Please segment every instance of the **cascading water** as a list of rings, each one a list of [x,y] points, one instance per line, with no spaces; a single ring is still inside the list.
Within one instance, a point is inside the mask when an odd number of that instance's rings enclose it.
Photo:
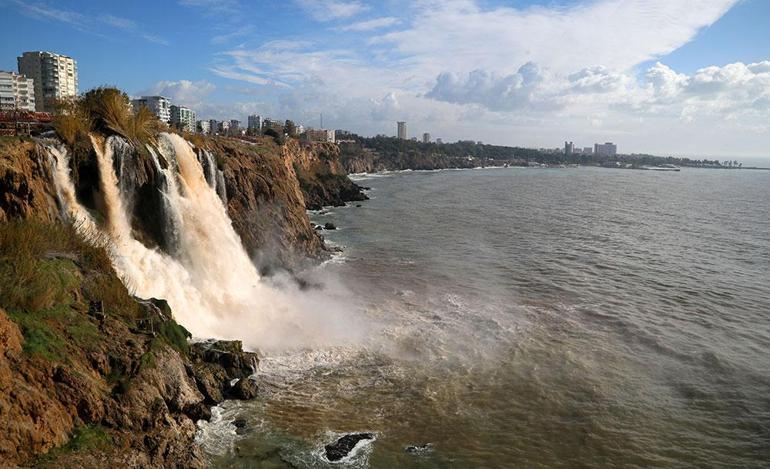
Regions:
[[[76,198],[69,172],[66,152],[52,147],[48,149],[55,162],[54,180],[61,203],[71,218],[78,221],[81,229],[103,233],[110,241],[110,254],[117,272],[137,296],[164,298],[169,302],[176,319],[198,337],[242,339],[248,347],[278,348],[343,343],[353,339],[348,328],[338,326],[351,323],[349,317],[344,319],[338,302],[321,295],[303,294],[289,286],[279,289],[264,281],[251,261],[233,228],[217,188],[224,188],[223,177],[218,174],[212,155],[206,151],[198,153],[206,163],[202,164],[191,145],[177,134],[160,134],[157,152],[150,152],[160,176],[158,190],[162,192],[164,205],[162,222],[166,231],[171,233],[175,245],[170,254],[157,249],[150,249],[134,238],[126,205],[132,194],[126,194],[115,170],[114,151],[119,148],[121,158],[126,158],[125,141],[117,137],[108,137],[102,147],[97,139],[91,138],[97,157],[101,189],[105,207],[105,223],[98,224]],[[168,164],[166,169],[160,163],[160,157]],[[210,176],[208,180],[204,172],[207,166]],[[125,160],[116,165],[123,169]]]

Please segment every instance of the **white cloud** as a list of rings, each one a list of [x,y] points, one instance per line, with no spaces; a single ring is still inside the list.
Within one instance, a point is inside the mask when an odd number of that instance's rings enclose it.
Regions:
[[[148,89],[139,95],[161,95],[170,98],[174,104],[179,104],[195,108],[200,106],[206,97],[210,95],[216,88],[212,83],[204,80],[194,82],[189,80],[181,80],[177,81],[162,81],[158,82]]]
[[[400,23],[400,19],[393,17],[381,17],[373,19],[358,22],[339,28],[342,31],[352,31],[361,32],[370,31],[390,27]]]
[[[301,7],[316,20],[322,22],[334,20],[350,18],[368,10],[368,6],[356,0],[296,0],[296,3]]]
[[[363,32],[398,24],[400,29],[371,37],[368,43],[342,48],[301,41],[272,42],[257,48],[238,48],[224,52],[213,70],[221,76],[270,88],[260,107],[281,117],[313,120],[321,111],[329,121],[365,133],[392,133],[394,120],[408,120],[410,129],[429,131],[437,136],[536,146],[550,146],[569,137],[588,146],[595,141],[618,140],[624,150],[656,151],[661,149],[685,152],[704,146],[712,153],[724,150],[719,138],[746,146],[734,148],[736,154],[760,141],[770,126],[770,62],[707,67],[690,74],[680,73],[659,62],[640,72],[637,67],[650,59],[657,60],[692,40],[700,30],[717,20],[738,0],[595,0],[566,7],[539,7],[535,8],[485,7],[473,0],[424,0],[413,3],[397,23],[378,18],[337,27],[336,31]],[[311,9],[330,2],[302,1]],[[342,16],[315,16],[320,22]],[[355,7],[344,14],[359,14]]]

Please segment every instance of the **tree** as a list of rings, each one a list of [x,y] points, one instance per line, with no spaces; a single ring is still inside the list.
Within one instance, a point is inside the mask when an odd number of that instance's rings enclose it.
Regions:
[[[295,124],[292,120],[287,120],[285,121],[284,128],[284,133],[288,135],[289,136],[296,136],[297,132],[297,128]]]

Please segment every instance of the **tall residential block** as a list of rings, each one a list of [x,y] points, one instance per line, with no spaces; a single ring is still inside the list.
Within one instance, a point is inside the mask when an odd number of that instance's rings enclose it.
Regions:
[[[406,122],[400,121],[398,122],[397,123],[397,137],[404,140],[407,139],[407,133]]]
[[[196,132],[196,116],[195,112],[188,108],[183,106],[171,105],[170,108],[170,122],[172,126],[188,132]]]
[[[431,139],[431,137],[430,133],[426,133],[428,132],[424,133],[423,132],[422,141],[424,143],[430,143]]]
[[[565,140],[564,153],[566,155],[571,155],[573,154],[575,149],[574,147],[574,143],[572,142],[566,142]]]
[[[198,120],[197,122],[196,131],[202,134],[209,134],[210,132],[210,121],[206,120]]]
[[[19,73],[33,80],[34,84],[35,107],[38,112],[53,112],[57,101],[76,97],[78,92],[77,64],[75,60],[68,56],[42,51],[25,52],[17,58],[18,68]]]
[[[594,149],[594,154],[597,156],[616,156],[617,152],[617,146],[609,141],[604,144],[595,144]]]
[[[229,131],[230,135],[240,135],[241,133],[241,125],[240,121],[235,119],[231,119],[229,125]]]
[[[140,107],[146,107],[162,121],[168,124],[171,120],[171,100],[162,96],[144,96],[140,98],[132,100],[132,105],[134,109],[134,113],[138,111]]]
[[[34,79],[12,72],[0,71],[0,110],[20,110],[35,111]]]
[[[247,130],[252,134],[258,134],[261,132],[262,124],[262,118],[258,115],[249,115],[247,121]]]

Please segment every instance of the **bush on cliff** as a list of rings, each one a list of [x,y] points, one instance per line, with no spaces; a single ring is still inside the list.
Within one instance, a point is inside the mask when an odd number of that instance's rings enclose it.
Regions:
[[[128,95],[117,88],[107,87],[97,87],[85,93],[75,100],[60,103],[57,116],[54,121],[54,127],[59,137],[71,147],[75,147],[79,141],[87,140],[88,133],[97,132],[106,135],[120,135],[138,147],[154,142],[155,136],[164,126],[151,111],[143,106],[138,109],[132,109]]]

